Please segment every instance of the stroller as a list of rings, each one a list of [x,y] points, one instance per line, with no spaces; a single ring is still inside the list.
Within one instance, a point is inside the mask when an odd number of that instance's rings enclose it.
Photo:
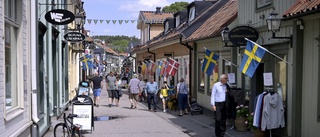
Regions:
[[[202,106],[200,106],[197,102],[195,98],[191,98],[190,104],[191,108],[190,106],[190,112],[192,116],[194,113],[198,113],[203,114],[203,110]]]

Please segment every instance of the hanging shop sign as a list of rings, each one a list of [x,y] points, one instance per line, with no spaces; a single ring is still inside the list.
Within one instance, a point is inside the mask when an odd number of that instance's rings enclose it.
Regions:
[[[75,20],[75,15],[71,12],[67,10],[59,9],[55,9],[50,11],[45,14],[45,19],[49,22],[55,25],[66,25],[70,23]]]
[[[241,46],[245,46],[247,42],[248,41],[244,39],[246,38],[250,39],[250,40],[255,42],[259,38],[259,34],[257,30],[249,26],[239,26],[237,27],[236,27],[231,30],[230,31],[228,36],[230,41],[231,42],[235,45]]]
[[[84,40],[85,40],[85,35],[81,33],[77,32],[70,32],[64,35],[65,40],[66,40],[70,42],[80,42]]]

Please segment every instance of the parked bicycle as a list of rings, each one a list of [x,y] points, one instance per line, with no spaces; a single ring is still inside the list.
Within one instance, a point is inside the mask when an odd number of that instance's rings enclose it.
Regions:
[[[66,118],[66,114],[65,113],[63,114],[64,122],[58,123],[59,124],[55,125],[54,130],[54,137],[81,137],[81,125],[77,124],[74,124],[71,122],[74,117],[78,117],[77,116],[76,114],[69,114]]]

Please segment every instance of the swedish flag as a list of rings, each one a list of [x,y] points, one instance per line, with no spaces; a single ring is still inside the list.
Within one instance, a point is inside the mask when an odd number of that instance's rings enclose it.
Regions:
[[[92,59],[92,55],[87,54],[84,56],[80,57],[80,61],[81,61],[83,65],[82,66],[84,70],[91,68],[95,68],[94,67],[91,60]]]
[[[253,41],[248,40],[247,42],[246,49],[245,49],[241,64],[240,69],[241,72],[245,74],[251,78],[255,72],[255,71],[262,59],[266,51],[266,50],[260,47],[260,45],[256,45],[258,44],[251,42]]]
[[[217,60],[219,59],[219,55],[215,54],[213,54],[215,53],[211,51],[207,49],[206,48],[206,52],[204,61],[202,67],[202,71],[208,74],[209,75],[211,75],[215,66],[216,64],[217,66]]]

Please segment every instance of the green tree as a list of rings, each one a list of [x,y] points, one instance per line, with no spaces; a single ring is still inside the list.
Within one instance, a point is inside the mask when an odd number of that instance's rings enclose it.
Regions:
[[[98,39],[102,41],[106,41],[104,42],[107,43],[109,47],[113,49],[114,51],[121,52],[125,52],[127,48],[130,41],[135,42],[139,42],[140,40],[134,36],[131,37],[122,35],[121,36],[119,35],[114,36],[104,35],[95,35],[97,36],[92,36],[93,39]]]
[[[173,13],[187,9],[187,7],[189,3],[187,2],[176,2],[174,3],[169,6],[167,6],[163,7],[162,11],[165,12],[171,12]]]

